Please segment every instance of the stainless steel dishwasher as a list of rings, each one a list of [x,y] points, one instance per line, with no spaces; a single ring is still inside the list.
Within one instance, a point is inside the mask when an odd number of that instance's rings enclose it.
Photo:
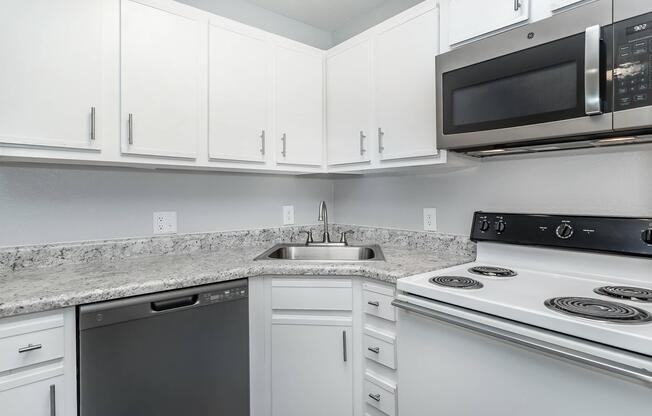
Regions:
[[[213,416],[249,416],[249,354],[248,289],[246,279],[230,282],[111,301],[79,307],[79,394],[80,416],[170,416],[174,415]]]

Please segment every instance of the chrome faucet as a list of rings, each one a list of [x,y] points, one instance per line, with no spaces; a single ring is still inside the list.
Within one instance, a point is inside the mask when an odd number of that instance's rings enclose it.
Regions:
[[[318,221],[323,221],[323,236],[322,243],[331,243],[330,236],[328,228],[328,216],[327,207],[325,201],[320,202],[319,210]]]

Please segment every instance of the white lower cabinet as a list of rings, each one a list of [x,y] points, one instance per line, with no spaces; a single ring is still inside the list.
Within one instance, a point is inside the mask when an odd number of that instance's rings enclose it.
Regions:
[[[279,416],[344,416],[353,414],[353,392],[352,349],[350,320],[341,322],[324,319],[312,320],[308,317],[287,318],[282,323],[272,322],[272,416]]]
[[[76,329],[74,308],[12,317],[0,319],[0,415],[5,416],[77,416],[76,398]]]

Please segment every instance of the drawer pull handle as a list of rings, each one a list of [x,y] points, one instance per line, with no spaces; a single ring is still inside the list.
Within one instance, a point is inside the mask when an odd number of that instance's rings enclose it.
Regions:
[[[42,348],[42,344],[29,344],[26,346],[18,349],[19,354],[20,353],[23,353],[35,350],[37,350]]]
[[[368,350],[376,354],[379,354],[380,350],[380,348],[378,347],[368,347]]]
[[[380,402],[381,398],[380,394],[374,394],[370,393],[368,396],[372,399],[377,402]]]
[[[379,301],[368,301],[367,303],[372,306],[379,307],[380,304]]]

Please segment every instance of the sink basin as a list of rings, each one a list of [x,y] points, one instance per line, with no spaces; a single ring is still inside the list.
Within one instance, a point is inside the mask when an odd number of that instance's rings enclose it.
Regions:
[[[338,246],[316,245],[307,246],[303,244],[277,244],[262,254],[255,258],[255,260],[286,260],[307,261],[330,262],[349,262],[372,261],[386,261],[379,245],[349,246]]]

